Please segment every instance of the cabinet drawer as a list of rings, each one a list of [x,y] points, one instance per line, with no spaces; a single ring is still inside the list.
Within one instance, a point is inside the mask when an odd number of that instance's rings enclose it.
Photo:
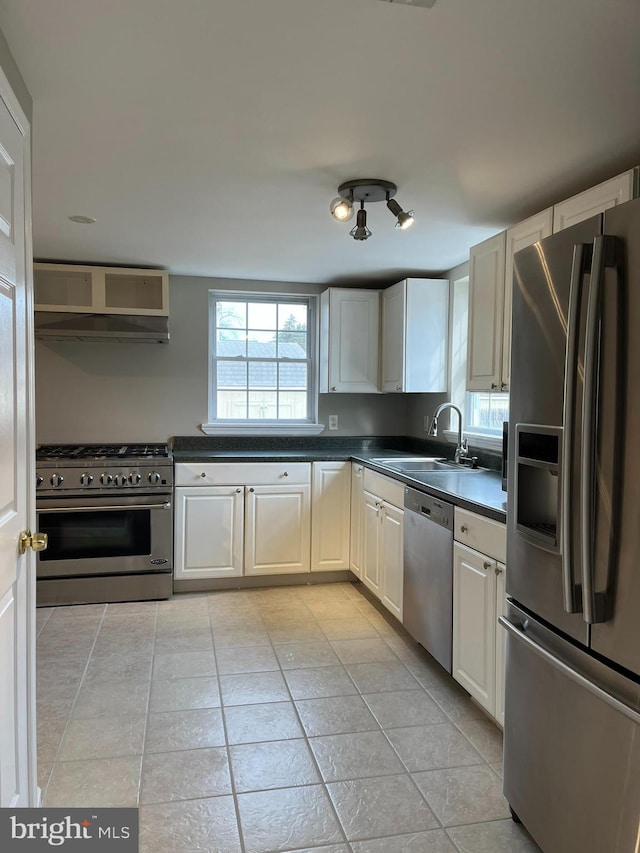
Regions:
[[[224,485],[235,484],[252,486],[265,485],[309,484],[311,479],[311,463],[300,462],[292,463],[283,462],[253,463],[236,463],[216,462],[214,463],[177,463],[175,467],[175,486],[216,485]]]
[[[380,474],[366,467],[364,473],[364,489],[369,492],[387,502],[399,508],[403,508],[404,504],[404,484],[391,478]]]
[[[480,552],[503,562],[506,560],[506,525],[465,510],[456,507],[454,513],[455,522],[454,527],[454,539]]]

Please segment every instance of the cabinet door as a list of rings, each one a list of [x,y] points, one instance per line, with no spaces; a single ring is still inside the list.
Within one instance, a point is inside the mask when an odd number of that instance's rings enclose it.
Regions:
[[[175,578],[180,580],[202,578],[220,578],[241,576],[243,572],[244,514],[244,486],[219,486],[199,488],[179,488],[175,490]]]
[[[453,655],[453,677],[491,714],[495,714],[495,649],[496,627],[496,562],[479,553],[456,543],[454,549]]]
[[[247,490],[245,550],[245,575],[262,575],[310,572],[310,487],[306,485],[293,486],[250,486]]]
[[[363,488],[363,478],[364,466],[358,463],[353,463],[351,469],[351,497],[350,520],[350,569],[357,577],[361,578],[363,523],[363,509],[364,505]]]
[[[330,288],[328,343],[329,359],[328,388],[329,392],[364,393],[378,393],[379,353],[379,310],[380,295],[379,291]]]
[[[504,296],[502,357],[501,380],[500,387],[502,391],[508,391],[510,382],[511,326],[513,281],[513,257],[516,252],[531,245],[552,234],[553,220],[553,208],[549,208],[507,230],[506,235],[505,281]]]
[[[403,617],[403,528],[404,510],[383,502],[382,509],[380,559],[381,602],[401,621]]]
[[[495,682],[496,686],[495,693],[495,716],[500,725],[504,727],[505,668],[506,632],[497,622],[498,617],[506,614],[506,597],[505,593],[506,573],[506,566],[502,563],[498,562],[495,569],[496,577],[496,649]]]
[[[311,515],[312,519],[311,542],[311,571],[345,570],[349,568],[351,466],[351,462],[313,462],[313,485]]]
[[[94,310],[98,302],[95,277],[91,267],[35,263],[33,268],[35,311],[79,312],[84,313]]]
[[[381,521],[380,517],[382,502],[379,498],[366,491],[363,494],[363,515],[362,522],[363,526],[362,547],[362,567],[361,578],[364,584],[379,598],[381,597],[379,568],[380,558],[379,550],[380,538],[379,530]]]
[[[634,197],[636,170],[632,169],[626,172],[555,205],[553,216],[553,232],[555,233],[605,211],[612,207],[630,200]]]
[[[381,370],[381,391],[386,392],[399,392],[404,390],[405,360],[405,331],[406,282],[402,281],[383,291],[382,296],[382,347]]]
[[[472,248],[470,252],[469,309],[467,372],[467,389],[471,391],[499,390],[502,355],[502,343],[504,288],[506,232],[503,232]]]

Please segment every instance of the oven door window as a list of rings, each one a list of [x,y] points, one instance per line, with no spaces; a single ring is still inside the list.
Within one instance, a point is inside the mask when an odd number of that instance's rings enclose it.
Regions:
[[[39,512],[39,531],[48,534],[49,547],[38,555],[41,561],[137,556],[151,554],[151,511],[146,509],[134,510],[124,509],[115,511],[67,512],[58,514]]]

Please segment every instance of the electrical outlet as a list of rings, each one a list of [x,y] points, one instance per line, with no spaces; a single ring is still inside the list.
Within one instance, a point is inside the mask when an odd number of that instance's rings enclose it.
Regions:
[[[328,427],[330,431],[338,430],[338,415],[328,415]]]

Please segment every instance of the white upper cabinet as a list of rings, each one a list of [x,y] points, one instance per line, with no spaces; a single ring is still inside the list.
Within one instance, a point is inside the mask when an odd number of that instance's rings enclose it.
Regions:
[[[503,330],[500,389],[504,391],[509,390],[510,376],[511,330],[513,282],[513,258],[515,253],[551,235],[553,222],[553,208],[548,208],[541,212],[508,229],[506,233],[505,277],[503,320]]]
[[[511,325],[513,281],[513,257],[516,252],[552,234],[553,209],[549,208],[472,248],[470,254],[470,287],[467,389],[471,391],[508,391],[510,380]]]
[[[628,171],[555,205],[553,209],[553,232],[555,233],[605,211],[612,207],[630,200],[638,194],[638,172],[637,168]]]
[[[502,354],[506,233],[502,232],[473,247],[470,252],[469,309],[467,364],[467,387],[468,391],[500,390]]]
[[[437,279],[406,279],[382,291],[382,335],[381,388],[382,392],[445,392],[447,388],[447,368],[449,293],[449,280]]]
[[[34,270],[35,311],[167,316],[169,312],[169,289],[168,272],[160,270],[72,265],[67,264],[35,263]]]
[[[320,331],[320,392],[345,393],[378,393],[380,292],[376,290],[330,288],[321,294]]]

